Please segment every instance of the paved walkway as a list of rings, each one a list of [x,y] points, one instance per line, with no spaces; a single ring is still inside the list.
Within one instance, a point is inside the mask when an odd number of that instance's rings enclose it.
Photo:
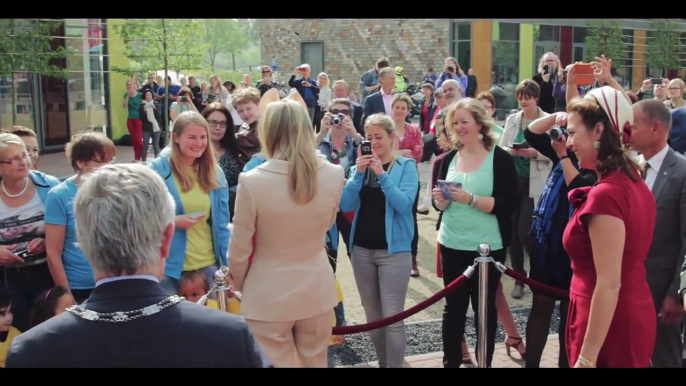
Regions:
[[[519,356],[514,349],[511,350],[514,359],[507,355],[505,345],[501,343],[496,344],[492,365],[493,368],[520,368],[524,366],[524,362],[519,360]],[[406,357],[404,367],[411,368],[442,368],[442,352],[433,353]],[[559,343],[557,334],[550,334],[540,364],[540,368],[558,368],[558,361]],[[376,362],[365,363],[351,366],[340,366],[343,367],[352,367],[375,368],[379,366]],[[471,347],[472,356],[475,361],[474,351]],[[467,366],[471,368],[476,366]]]

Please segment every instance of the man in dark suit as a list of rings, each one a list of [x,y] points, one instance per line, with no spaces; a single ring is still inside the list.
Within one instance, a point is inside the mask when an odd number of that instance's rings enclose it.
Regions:
[[[395,83],[395,70],[389,66],[379,71],[379,83],[381,84],[380,91],[369,96],[366,99],[363,106],[364,113],[363,111],[362,123],[366,120],[366,118],[373,114],[379,113],[391,115],[391,102],[393,94],[393,90]]]
[[[647,280],[651,290],[659,318],[656,341],[651,363],[653,367],[663,367],[680,368],[682,364],[682,343],[680,329],[684,311],[681,305],[679,292],[680,280],[679,274],[686,251],[686,160],[671,149],[667,144],[672,122],[671,113],[665,105],[657,100],[642,100],[633,105],[634,115],[634,127],[632,133],[632,148],[643,155],[644,180],[655,196],[657,207],[657,215],[652,244],[646,260]]]
[[[353,109],[353,124],[357,132],[364,137],[364,122],[362,121],[363,111],[363,107],[359,104],[349,101]],[[339,98],[349,99],[350,92],[350,88],[345,80],[336,80],[333,85],[333,89],[334,99]]]
[[[154,171],[140,164],[119,164],[105,166],[93,172],[81,185],[74,201],[78,242],[95,271],[96,287],[88,300],[80,306],[75,306],[20,335],[12,342],[5,367],[62,368],[200,367],[209,368],[271,367],[255,341],[242,317],[186,301],[176,296],[169,296],[159,283],[175,228],[175,205],[162,180]]]

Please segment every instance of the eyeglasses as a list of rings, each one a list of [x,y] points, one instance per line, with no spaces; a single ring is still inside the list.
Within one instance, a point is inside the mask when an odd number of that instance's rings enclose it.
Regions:
[[[683,89],[680,87],[669,87],[669,90],[672,90],[677,91]]]
[[[5,161],[0,161],[0,163],[5,164],[10,164],[14,166],[20,165],[19,164],[23,161],[27,161],[31,159],[31,157],[29,153],[25,152],[20,155],[15,156]]]
[[[270,71],[262,71],[262,74],[269,74],[272,72]]]
[[[333,109],[329,112],[333,115],[343,114],[347,116],[349,116],[351,115],[351,111],[346,109],[343,110]]]
[[[208,123],[210,127],[215,127],[219,126],[222,128],[227,128],[227,122],[225,121],[219,121],[209,120]]]

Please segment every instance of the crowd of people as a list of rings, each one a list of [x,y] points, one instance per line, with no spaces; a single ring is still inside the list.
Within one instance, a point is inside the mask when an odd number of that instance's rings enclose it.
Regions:
[[[345,242],[367,323],[403,312],[410,279],[420,275],[417,264],[418,214],[427,213],[429,204],[439,212],[435,270],[447,286],[473,264],[480,243],[489,243],[493,260],[504,263],[509,255],[514,270],[544,284],[569,292],[563,299],[535,290],[524,343],[504,296],[499,269],[489,269],[486,368],[492,363],[498,321],[507,332],[506,347],[517,351],[528,367],[538,367],[556,300],[561,304],[559,367],[681,367],[684,284],[679,281],[686,245],[680,214],[686,200],[686,159],[669,147],[673,112],[685,90],[674,80],[654,85],[655,99],[666,85],[682,88],[668,100],[637,100],[613,78],[611,59],[595,58],[592,85],[578,63],[563,68],[554,52],[541,57],[538,74],[519,83],[515,93],[522,108],[500,127],[494,121],[496,99],[488,92],[465,98],[468,81],[454,58],[445,59],[443,74],[423,84],[424,99],[419,127],[406,121],[413,102],[407,95],[392,92],[396,75],[387,58],[378,59],[373,73],[366,73],[363,105],[351,101],[349,84],[339,79],[329,91],[327,74],[311,79],[308,65],[297,66],[288,83],[295,91],[284,98],[270,85],[271,69],[263,67],[264,84],[227,89],[215,75],[203,91],[190,76],[187,84],[158,86],[152,75],[146,87],[131,78],[123,103],[129,110],[128,124],[136,158],[132,164],[113,164],[117,147],[103,133],[87,132],[73,136],[65,151],[75,174],[62,180],[39,171],[36,133],[17,126],[0,134],[0,267],[0,367],[334,367],[333,348],[343,337],[332,336],[332,327],[346,325],[342,291],[335,277],[340,239]],[[464,338],[468,308],[479,309],[478,273],[446,296],[443,318],[443,367],[457,368],[473,362]],[[408,342],[403,321],[369,332],[380,367],[402,367]],[[229,284],[243,296],[230,302],[228,312],[221,312],[211,288],[216,271],[229,266]],[[433,173],[420,206],[419,162],[433,162]],[[158,119],[159,98],[170,97],[169,122]],[[517,282],[511,296],[522,297],[525,283]],[[154,159],[147,162],[147,146],[152,138]],[[91,341],[101,342],[91,350],[79,349]]]

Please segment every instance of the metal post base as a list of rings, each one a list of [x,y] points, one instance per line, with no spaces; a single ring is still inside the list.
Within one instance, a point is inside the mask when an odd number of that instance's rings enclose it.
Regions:
[[[489,245],[484,243],[479,245],[478,251],[480,255],[474,262],[478,264],[479,274],[479,293],[478,316],[478,326],[477,331],[478,339],[477,356],[478,368],[487,368],[487,341],[488,313],[487,302],[488,294],[489,264],[494,261],[489,255],[491,250]]]

